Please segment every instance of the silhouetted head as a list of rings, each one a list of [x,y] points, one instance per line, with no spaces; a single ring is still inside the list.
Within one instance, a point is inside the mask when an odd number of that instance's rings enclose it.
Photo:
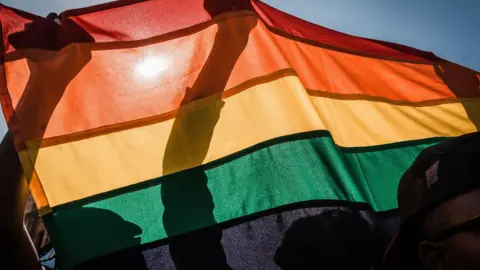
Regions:
[[[57,15],[59,14],[52,12],[50,13],[46,16],[47,19],[54,20],[60,17]]]
[[[346,211],[334,210],[336,211],[328,211],[316,216],[305,217],[295,221],[285,234],[282,244],[275,254],[275,261],[283,270],[298,269],[355,269],[359,270],[371,268],[378,253],[379,252],[376,239],[368,223],[358,214]]]
[[[142,229],[135,224],[125,220],[118,214],[108,210],[88,207],[84,207],[58,213],[55,217],[56,225],[68,229],[71,233],[59,236],[68,246],[74,245],[78,247],[76,257],[90,257],[82,253],[91,254],[104,254],[109,252],[118,250],[118,247],[130,247],[140,244]],[[53,241],[57,240],[52,235]]]
[[[89,207],[80,207],[75,209],[61,211],[55,215],[55,226],[68,230],[69,233],[56,234],[52,231],[52,241],[56,246],[58,262],[61,266],[65,250],[70,254],[74,251],[74,255],[69,256],[75,258],[73,262],[82,262],[74,268],[91,270],[104,269],[146,269],[144,257],[139,249],[126,249],[120,252],[119,249],[138,246],[141,242],[142,229],[135,224],[125,220],[123,217],[114,212],[104,209]]]
[[[404,174],[400,182],[398,190],[398,205],[403,219],[398,233],[390,245],[385,255],[386,265],[391,269],[466,270],[480,269],[480,138],[480,131],[451,139],[424,149]]]

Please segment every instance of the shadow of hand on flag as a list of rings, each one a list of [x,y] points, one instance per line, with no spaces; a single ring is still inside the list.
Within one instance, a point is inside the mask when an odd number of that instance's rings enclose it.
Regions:
[[[441,62],[434,65],[434,69],[437,76],[445,83],[455,96],[462,98],[460,101],[468,117],[475,126],[476,130],[480,130],[480,109],[475,102],[468,99],[473,99],[477,97],[480,92],[480,86],[479,75],[474,71],[456,64],[448,62]]]
[[[163,165],[163,173],[167,174],[188,168],[201,166],[205,161],[211,141],[214,129],[220,117],[220,113],[224,105],[222,94],[236,62],[247,45],[250,33],[257,23],[246,23],[235,27],[227,23],[223,22],[217,24],[218,29],[209,55],[193,85],[187,89],[175,118],[165,151]],[[185,232],[196,230],[216,223],[214,215],[214,202],[208,186],[208,176],[201,167],[182,172],[185,180],[183,184],[178,181],[168,181],[168,177],[161,183],[161,196],[164,207],[163,220],[164,227],[168,236],[173,236]],[[222,233],[218,230],[206,230],[191,237],[181,237],[169,246],[169,250],[177,269],[229,269],[221,243]],[[221,2],[216,0],[205,0],[204,7],[211,17],[224,12]],[[202,99],[202,103],[195,102],[196,99]]]
[[[5,57],[5,61],[11,61],[24,58],[28,66],[29,78],[25,86],[15,110],[14,119],[9,119],[10,125],[10,132],[14,134],[14,138],[29,142],[29,156],[34,167],[40,146],[40,142],[44,137],[49,122],[68,85],[91,59],[91,50],[87,42],[94,42],[93,37],[73,21],[67,18],[63,18],[61,26],[49,19],[38,18],[25,27],[23,31],[12,34],[8,36],[9,43],[17,50]],[[26,176],[29,181],[33,175],[33,171],[26,171]],[[22,150],[25,146],[16,140],[17,149]],[[37,49],[43,49],[40,54]]]

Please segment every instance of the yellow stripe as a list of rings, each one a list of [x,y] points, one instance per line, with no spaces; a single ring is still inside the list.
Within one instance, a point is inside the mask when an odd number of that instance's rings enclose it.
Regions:
[[[454,136],[478,130],[469,118],[464,107],[475,108],[477,116],[480,112],[480,100],[472,100],[432,106],[414,107],[362,100],[341,100],[309,95],[296,76],[289,76],[274,81],[258,85],[223,100],[218,95],[203,99],[185,106],[177,117],[173,133],[167,150],[167,144],[175,119],[133,129],[116,132],[78,141],[38,149],[38,145],[28,144],[28,152],[31,157],[36,157],[36,168],[51,207],[154,178],[166,174],[197,166],[223,157],[267,140],[286,135],[315,130],[329,130],[338,145],[347,147],[368,146],[441,136]]]
[[[24,173],[25,181],[28,181],[28,185],[31,193],[36,205],[38,212],[41,216],[50,212],[51,212],[47,198],[45,194],[41,183],[38,176],[33,168],[32,163],[29,156],[26,151],[22,151],[18,153],[22,166]]]
[[[348,101],[332,99],[321,97],[312,97],[311,99],[320,117],[334,137],[336,144],[347,147],[370,146],[436,137],[452,137],[476,131],[480,125],[480,118],[470,119],[476,115],[480,115],[480,99],[468,99],[446,104],[416,107],[403,105],[394,105],[387,103],[362,100],[352,100]]]

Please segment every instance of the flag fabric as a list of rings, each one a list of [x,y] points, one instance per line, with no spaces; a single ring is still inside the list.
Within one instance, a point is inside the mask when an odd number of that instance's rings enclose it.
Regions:
[[[246,267],[245,262],[260,263],[263,259],[235,253],[246,248],[243,243],[259,254],[270,244],[274,252],[288,228],[278,229],[285,216],[296,217],[314,216],[323,211],[315,208],[334,205],[374,213],[389,213],[396,208],[396,189],[401,175],[422,149],[444,139],[480,130],[479,73],[441,59],[430,53],[396,44],[351,36],[318,26],[284,13],[256,0],[185,0],[153,1],[119,1],[62,13],[56,23],[0,4],[0,18],[3,41],[0,48],[2,55],[0,96],[4,113],[37,206],[45,222],[58,256],[67,264],[80,264],[126,250],[141,249],[143,258],[163,252],[166,247],[173,261],[182,237],[200,231],[218,229],[207,241],[222,241],[225,264]],[[234,235],[257,224],[262,228],[273,228],[270,242],[255,236],[257,247],[246,240],[235,240]],[[222,249],[222,245],[212,243],[213,249]]]

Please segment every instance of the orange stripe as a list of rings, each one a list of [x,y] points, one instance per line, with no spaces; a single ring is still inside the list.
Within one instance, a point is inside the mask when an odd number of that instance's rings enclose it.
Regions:
[[[250,12],[234,12],[217,18],[216,23],[195,34],[157,43],[152,38],[150,46],[141,41],[142,47],[115,49],[92,49],[93,44],[72,44],[59,51],[48,51],[36,49],[22,50],[23,58],[5,62],[7,84],[18,122],[8,124],[22,131],[21,139],[28,140],[56,137],[165,114],[176,109],[181,105],[236,86],[248,80],[284,69],[295,69],[305,88],[340,95],[362,95],[396,101],[417,102],[442,99],[480,97],[479,85],[480,75],[453,64],[445,63],[440,66],[406,63],[367,58],[309,45],[274,34]]]

